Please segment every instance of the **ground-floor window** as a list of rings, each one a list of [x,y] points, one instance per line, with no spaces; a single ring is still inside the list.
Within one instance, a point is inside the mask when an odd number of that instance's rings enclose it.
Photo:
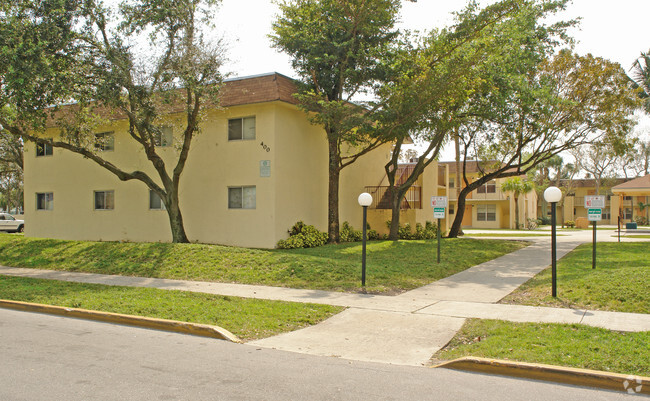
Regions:
[[[496,221],[496,204],[488,204],[486,205],[477,205],[477,221]]]
[[[155,191],[151,190],[149,192],[149,209],[152,210],[165,210],[165,206],[164,203],[160,197]]]
[[[94,191],[94,210],[114,210],[114,190],[109,191]]]
[[[630,220],[631,220],[633,215],[632,212],[632,208],[624,208],[623,213],[623,219]]]
[[[229,209],[256,209],[256,186],[242,186],[240,187],[228,187],[228,205]]]
[[[54,193],[51,192],[47,193],[36,193],[36,209],[39,210],[53,210],[53,194]]]

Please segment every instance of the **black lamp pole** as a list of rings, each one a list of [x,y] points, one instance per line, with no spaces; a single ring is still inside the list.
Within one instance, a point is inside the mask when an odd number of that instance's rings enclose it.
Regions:
[[[367,211],[368,206],[363,206],[363,223],[362,254],[362,287],[365,287],[366,277],[366,243]]]
[[[557,298],[557,282],[556,259],[556,202],[551,202],[552,238],[552,296]]]

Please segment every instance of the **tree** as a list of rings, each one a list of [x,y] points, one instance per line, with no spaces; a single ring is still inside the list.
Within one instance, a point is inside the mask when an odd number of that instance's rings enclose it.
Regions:
[[[643,99],[643,108],[646,113],[650,113],[650,51],[648,52],[642,52],[639,58],[635,62],[632,67],[632,76],[628,78],[632,81],[633,85],[638,91],[640,98]]]
[[[616,165],[620,155],[617,155],[612,148],[603,143],[598,142],[578,147],[571,152],[574,157],[579,168],[584,171],[590,176],[594,178],[596,190],[596,194],[600,194],[600,190],[604,179],[609,178],[615,178],[616,174]]]
[[[375,106],[374,121],[375,137],[394,138],[393,155],[385,166],[389,187],[387,192],[392,210],[389,239],[397,240],[399,236],[400,207],[405,194],[429,164],[436,160],[441,148],[454,132],[462,119],[463,107],[482,78],[476,73],[482,68],[476,68],[488,60],[487,54],[501,50],[496,46],[486,46],[486,41],[494,43],[495,26],[507,24],[510,18],[521,11],[522,1],[505,0],[481,9],[474,3],[461,12],[457,13],[457,22],[453,27],[432,31],[415,46],[406,45],[403,51],[397,52],[389,79],[377,89],[378,100]],[[398,166],[401,148],[407,138],[415,138],[425,144],[425,148],[406,172]]]
[[[203,109],[209,103],[215,104],[222,77],[219,71],[221,56],[220,44],[208,44],[201,33],[220,0],[136,0],[122,2],[117,13],[105,8],[101,2],[65,0],[20,0],[3,3],[0,26],[0,50],[0,122],[3,132],[35,142],[43,142],[81,155],[111,172],[122,181],[139,180],[160,197],[167,210],[173,242],[188,242],[184,227],[178,193],[180,181],[189,153],[193,137],[199,133]],[[137,143],[155,171],[155,175],[115,164],[102,156],[100,139],[95,136],[95,128],[112,116],[127,118],[129,138]],[[163,129],[172,123],[166,118],[171,110],[182,113],[182,118],[173,122],[180,132],[173,137],[177,148],[175,164],[168,166],[155,147]],[[44,131],[53,124],[59,129],[59,135],[47,137]],[[48,107],[71,101],[76,104],[66,107]]]
[[[0,133],[0,208],[7,210],[11,210],[12,208],[21,209],[23,205],[23,152],[22,139]]]
[[[551,59],[543,62],[522,76],[520,81],[508,80],[508,87],[504,90],[495,91],[501,99],[497,117],[491,121],[477,120],[464,128],[467,133],[463,136],[466,160],[468,148],[473,151],[473,156],[479,160],[494,160],[494,163],[484,163],[481,178],[471,183],[465,178],[466,186],[461,192],[461,198],[465,198],[473,190],[490,180],[525,174],[555,155],[595,141],[607,142],[617,149],[625,149],[626,138],[634,124],[631,115],[638,104],[637,96],[630,87],[624,72],[619,65],[590,55],[580,56],[564,50]],[[458,211],[449,235],[456,236],[460,229],[464,206],[464,199],[459,199]],[[480,97],[478,103],[485,103]]]
[[[534,189],[534,185],[529,181],[520,179],[522,177],[513,177],[503,182],[500,189],[504,192],[510,192],[513,194],[515,206],[515,221],[516,229],[520,229],[519,216],[519,197],[530,192]]]
[[[333,243],[339,242],[339,178],[342,169],[352,164],[360,157],[383,143],[385,139],[368,137],[366,129],[370,123],[363,107],[352,102],[354,96],[368,91],[374,83],[382,80],[385,72],[385,54],[397,37],[397,31],[394,27],[400,7],[400,0],[287,0],[279,4],[281,13],[273,25],[273,33],[270,37],[274,46],[292,56],[292,65],[305,84],[297,97],[300,106],[313,124],[323,126],[327,137],[329,161],[328,166],[328,242]]]

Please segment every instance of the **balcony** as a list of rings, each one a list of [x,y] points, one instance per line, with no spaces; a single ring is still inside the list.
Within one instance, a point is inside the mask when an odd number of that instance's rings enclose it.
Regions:
[[[391,205],[390,201],[391,195],[391,187],[387,186],[365,186],[365,191],[371,194],[373,198],[373,202],[370,206],[371,209],[391,209]],[[400,205],[400,209],[404,210],[411,209],[422,209],[422,192],[420,186],[411,186],[407,191]]]
[[[508,194],[497,189],[493,192],[485,192],[479,193],[477,189],[473,191],[465,198],[468,200],[480,200],[491,201],[504,200],[508,199]],[[457,199],[457,192],[455,188],[450,188],[448,196],[450,200]]]

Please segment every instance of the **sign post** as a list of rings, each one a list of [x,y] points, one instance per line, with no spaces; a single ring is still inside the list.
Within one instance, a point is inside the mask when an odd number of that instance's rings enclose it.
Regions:
[[[597,241],[596,237],[597,229],[597,221],[602,221],[602,210],[605,206],[605,196],[599,195],[594,196],[585,196],[585,206],[588,210],[588,220],[592,222],[593,226],[593,232],[592,255],[592,269],[595,269],[596,265],[596,245]]]
[[[447,201],[448,198],[445,196],[433,196],[431,199],[431,204],[433,208],[434,214],[434,218],[438,218],[437,225],[437,263],[440,263],[440,254],[441,232],[441,219],[445,217],[446,213]]]

